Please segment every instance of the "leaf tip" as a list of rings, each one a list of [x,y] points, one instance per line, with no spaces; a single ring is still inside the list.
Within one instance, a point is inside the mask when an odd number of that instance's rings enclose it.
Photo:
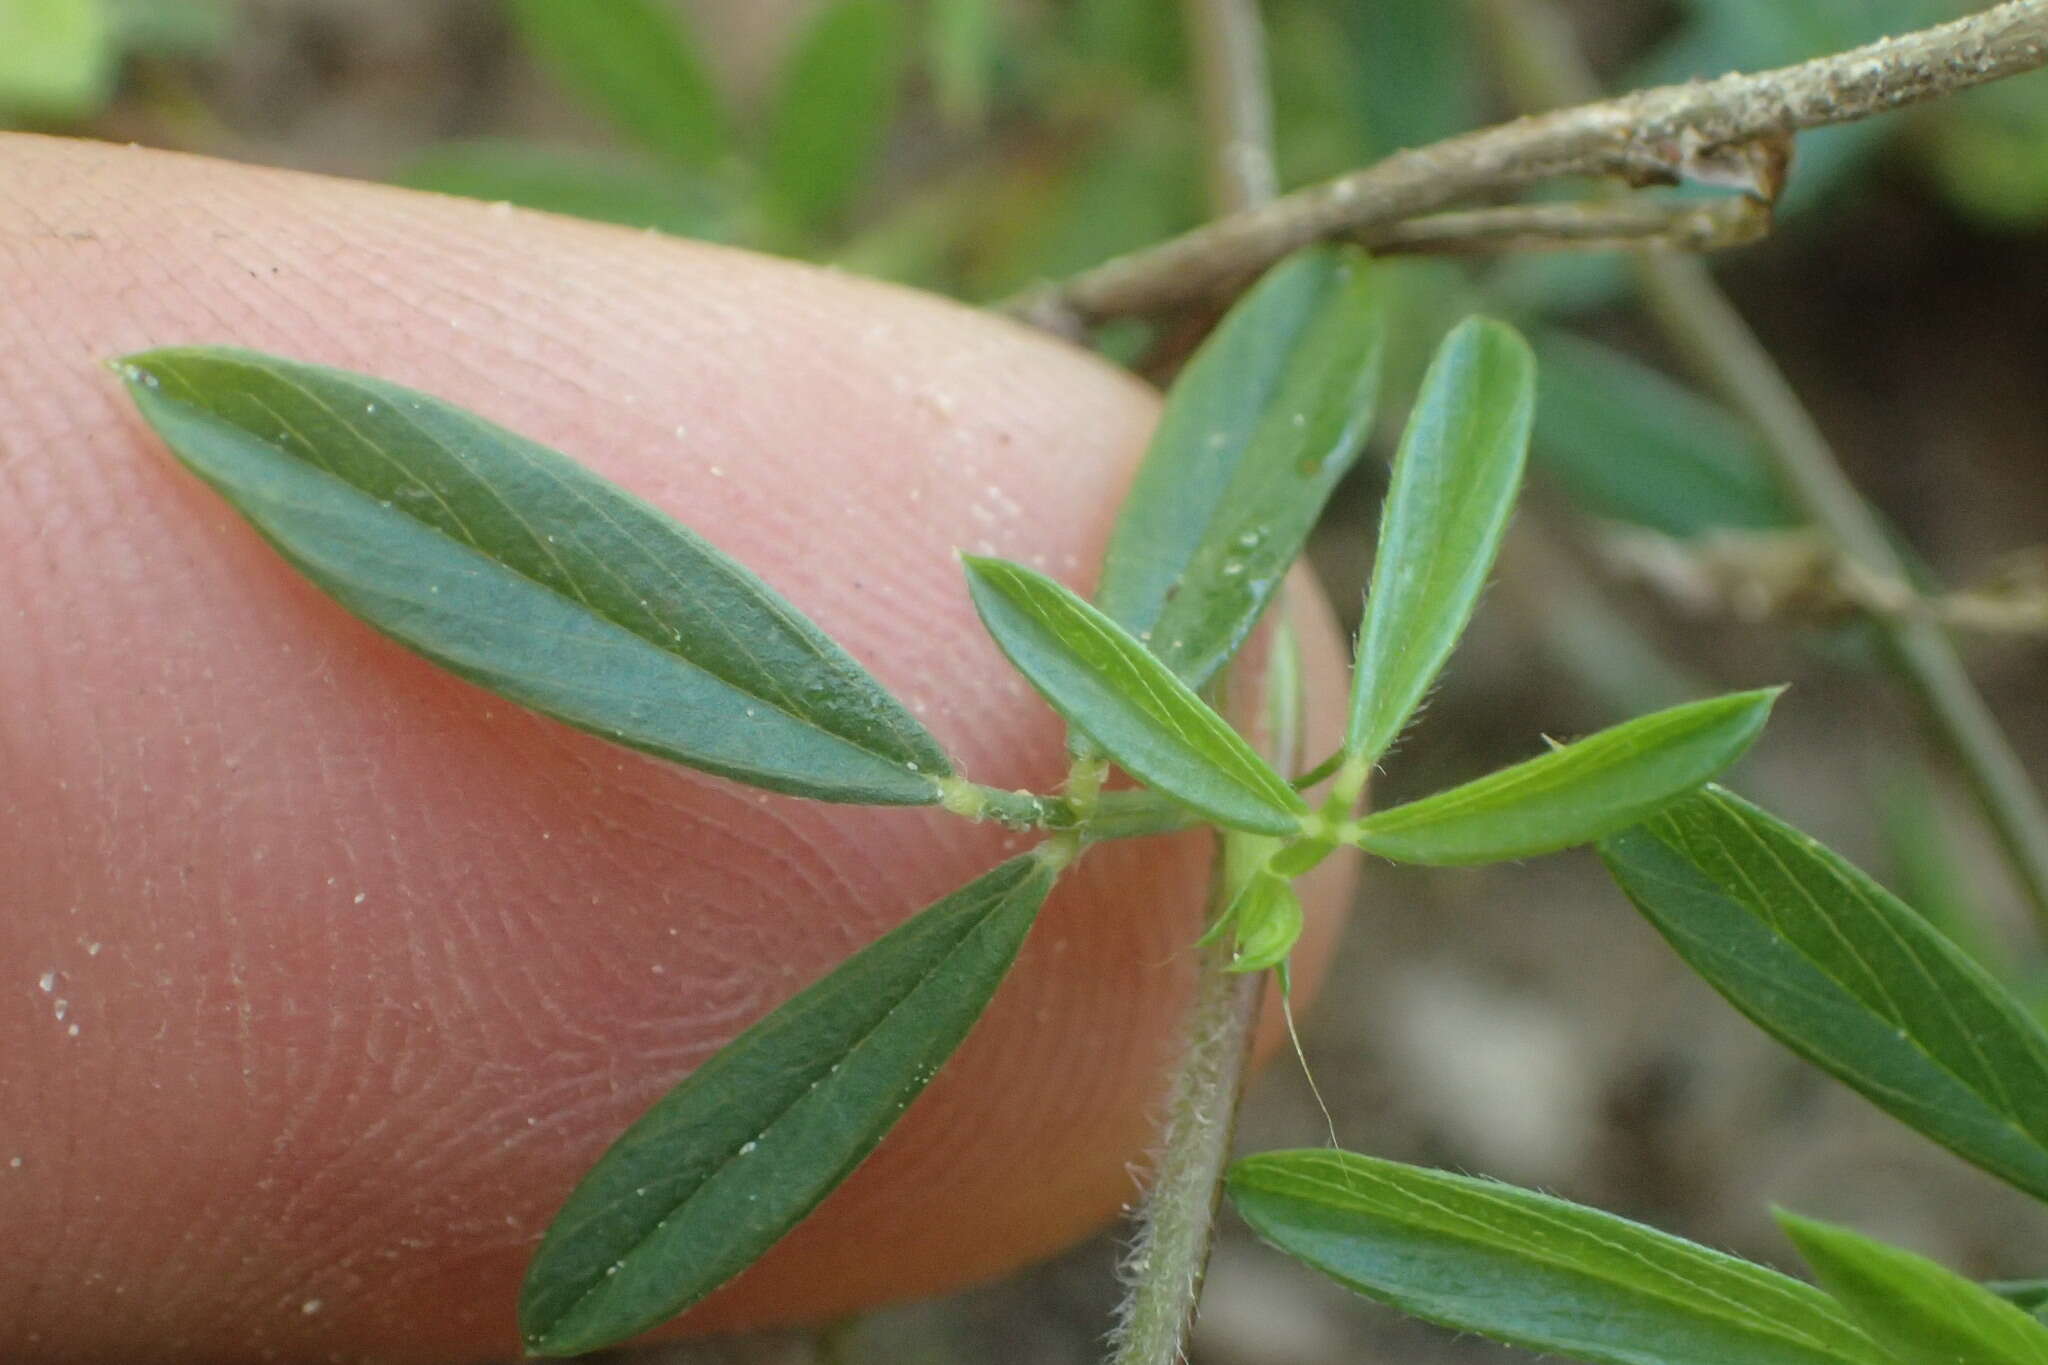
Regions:
[[[159,376],[150,368],[149,363],[158,353],[154,351],[144,351],[103,359],[102,364],[131,388],[156,389],[159,384]]]

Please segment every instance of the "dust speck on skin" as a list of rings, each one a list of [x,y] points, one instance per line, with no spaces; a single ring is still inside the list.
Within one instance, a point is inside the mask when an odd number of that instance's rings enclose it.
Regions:
[[[44,971],[37,980],[38,988],[45,994],[53,992],[57,977],[57,972],[53,969]]]
[[[322,1300],[318,1298],[310,1298],[301,1303],[300,1310],[302,1314],[310,1316],[318,1313],[324,1305]]]
[[[24,1163],[23,1157],[17,1155],[11,1158],[8,1164],[11,1169],[18,1169],[22,1167]]]

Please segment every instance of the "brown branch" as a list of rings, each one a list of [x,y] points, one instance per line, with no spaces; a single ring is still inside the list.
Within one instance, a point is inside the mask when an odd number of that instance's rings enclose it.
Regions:
[[[1882,579],[1907,583],[1912,576],[1877,517],[1849,480],[1821,430],[1768,352],[1699,260],[1652,251],[1633,262],[1648,313],[1700,378],[1757,428],[1779,479],[1810,519],[1861,572]],[[1957,761],[2008,857],[2009,865],[2042,926],[2048,926],[2048,804],[2013,750],[1941,626],[1920,616],[1873,615],[1888,645],[1896,670],[1919,695],[1934,728]],[[1488,7],[1505,68],[1520,79],[1519,97],[1528,104],[1581,102],[1597,91],[1592,74],[1555,7],[1535,0],[1492,0]],[[2041,6],[2005,5],[1963,22],[2023,20],[2038,25]]]
[[[1693,251],[1724,249],[1760,239],[1770,231],[1771,211],[1761,199],[1744,196],[1683,203],[1613,201],[1518,205],[1432,214],[1373,227],[1353,236],[1378,253],[1458,253],[1641,249],[1660,246]]]
[[[1798,130],[1858,120],[2048,64],[2048,0],[2010,0],[1973,16],[1789,67],[1665,87],[1530,117],[1395,154],[1378,163],[1121,257],[1007,304],[1009,311],[1032,319],[1089,323],[1117,316],[1150,314],[1195,300],[1247,278],[1299,246],[1434,212],[1464,200],[1565,177],[1619,176],[1638,184],[1697,179],[1723,184],[1732,160],[1743,162],[1754,144],[1778,142]]]

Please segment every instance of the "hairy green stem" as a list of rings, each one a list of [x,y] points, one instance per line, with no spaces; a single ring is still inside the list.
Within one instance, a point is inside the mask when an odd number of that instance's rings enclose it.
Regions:
[[[1844,473],[1823,433],[1773,358],[1699,260],[1653,251],[1635,259],[1637,280],[1653,320],[1701,378],[1757,429],[1781,481],[1812,521],[1860,568],[1904,583],[1911,575],[1877,517]],[[1937,732],[1961,766],[2042,926],[2048,929],[2048,807],[1970,678],[1943,627],[1918,615],[1878,615],[1871,618],[1884,634],[1897,669],[1921,699]],[[1544,0],[1489,0],[1488,10],[1503,60],[1524,105],[1538,107],[1578,103],[1597,96],[1597,84],[1558,12]]]
[[[1266,973],[1233,973],[1234,935],[1225,933],[1197,948],[1196,994],[1175,1071],[1158,1154],[1139,1213],[1134,1242],[1125,1266],[1130,1286],[1113,1338],[1115,1365],[1177,1365],[1186,1359],[1185,1341],[1196,1315]],[[1256,0],[1185,0],[1208,146],[1213,204],[1220,213],[1256,209],[1276,193],[1270,90],[1265,69],[1263,31]],[[1232,889],[1225,866],[1229,835],[1218,833],[1206,922],[1212,923],[1228,909]],[[1218,678],[1218,701],[1228,692],[1229,669]]]
[[[1136,1234],[1124,1267],[1131,1285],[1113,1336],[1115,1365],[1175,1365],[1185,1359],[1185,1336],[1196,1311],[1213,1235],[1213,1224],[1232,1143],[1249,1042],[1262,994],[1264,973],[1239,974],[1229,971],[1235,946],[1227,933],[1199,949],[1196,998],[1188,1020],[1185,1043],[1166,1108],[1160,1151],[1139,1213]],[[1220,848],[1208,906],[1211,921],[1225,910],[1230,892],[1222,873]]]

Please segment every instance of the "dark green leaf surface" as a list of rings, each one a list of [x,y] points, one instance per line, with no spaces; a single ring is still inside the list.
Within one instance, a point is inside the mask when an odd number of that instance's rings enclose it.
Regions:
[[[1134,777],[1227,826],[1275,835],[1297,833],[1307,805],[1254,749],[1153,655],[1105,615],[1047,576],[1001,560],[965,557],[971,593],[985,625],[1008,658],[1056,710]]]
[[[2005,1299],[1925,1258],[1834,1225],[1780,1212],[1777,1220],[1811,1266],[1820,1283],[1866,1331],[1905,1365],[2048,1365],[2048,1329]]]
[[[665,1321],[746,1267],[800,1221],[870,1153],[969,1032],[1006,973],[1057,875],[1049,861],[1028,853],[1011,860],[930,907],[850,959],[720,1050],[638,1120],[587,1174],[554,1220],[528,1273],[518,1308],[522,1335],[533,1354],[568,1355],[608,1346]]]
[[[1900,1120],[2038,1198],[2048,1199],[2048,1034],[1993,978],[1870,878],[1807,836],[1725,790],[1710,788],[1603,844],[1602,857],[1630,899],[1696,971],[1760,1026]]]
[[[1635,823],[1659,807],[1694,790],[1739,757],[1762,730],[1778,691],[1769,689],[1723,696],[1652,713],[1448,791],[1370,815],[1358,823],[1356,843],[1369,851],[1402,861],[1439,865],[1470,864],[1535,855],[1591,842]]]
[[[1236,305],[1178,377],[1112,535],[1096,600],[1105,614],[1142,639],[1191,687],[1201,688],[1241,645],[1283,580],[1334,487],[1362,449],[1374,412],[1385,330],[1385,299],[1361,251],[1324,246],[1300,252],[1275,267]]]
[[[674,13],[647,0],[512,0],[511,11],[528,46],[568,86],[593,104],[642,145],[686,165],[701,167],[714,163],[729,151],[723,110],[703,62]]]
[[[1534,422],[1532,449],[1536,465],[1594,514],[1636,524],[1676,537],[1690,537],[1719,528],[1758,530],[1794,526],[1798,520],[1781,495],[1757,436],[1726,410],[1622,353],[1561,333],[1549,333],[1537,339],[1536,352],[1543,393]]]
[[[123,362],[131,397],[178,457],[215,488],[302,572],[367,622],[461,676],[532,708],[621,743],[746,783],[819,799],[880,804],[932,803],[948,763],[932,737],[854,661],[759,579],[662,513],[562,456],[439,400],[373,379],[236,350],[185,349],[145,352]]]
[[[779,93],[770,112],[764,167],[774,199],[795,225],[809,229],[826,225],[842,213],[872,167],[888,133],[896,99],[902,43],[898,6],[885,0],[837,0],[822,11],[797,42],[782,73]]]
[[[1361,75],[1352,88],[1369,141],[1355,156],[1355,164],[1363,164],[1405,148],[1419,147],[1480,125],[1482,121],[1475,94],[1475,74],[1482,68],[1467,7],[1438,0],[1376,0],[1332,7],[1355,54]]]
[[[1240,1161],[1230,1171],[1228,1191],[1237,1210],[1265,1241],[1352,1289],[1434,1322],[1535,1350],[1619,1365],[1892,1365],[1824,1294],[1791,1278],[1609,1214],[1511,1186],[1332,1150],[1266,1152]]]
[[[1505,324],[1477,318],[1462,323],[1446,337],[1428,371],[1394,463],[1359,639],[1346,750],[1354,763],[1370,765],[1386,752],[1426,695],[1466,627],[1494,562],[1522,477],[1534,405],[1535,366],[1527,345]]]

